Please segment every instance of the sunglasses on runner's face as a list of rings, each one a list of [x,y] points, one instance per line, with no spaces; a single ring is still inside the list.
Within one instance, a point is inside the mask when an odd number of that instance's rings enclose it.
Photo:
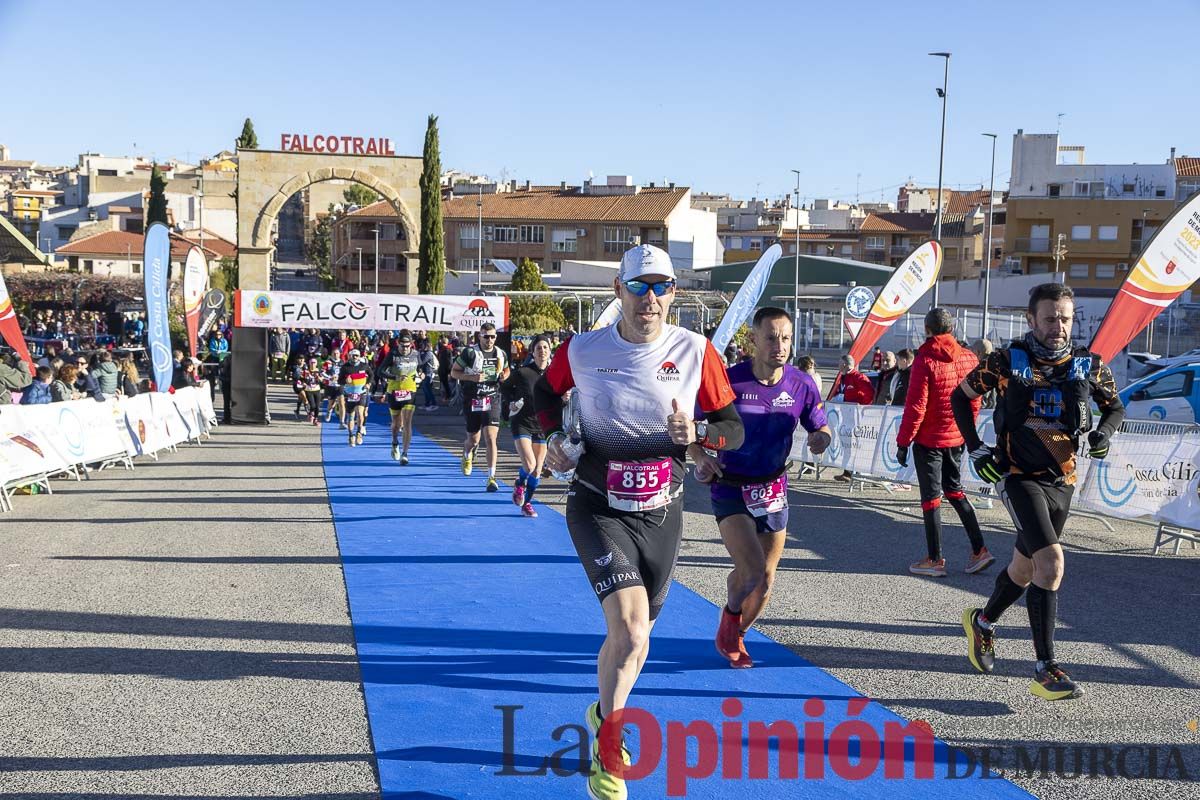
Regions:
[[[491,340],[495,340],[498,336],[495,334],[488,335],[486,334],[480,334],[480,339]]]
[[[630,280],[623,283],[626,289],[636,297],[644,297],[651,289],[656,297],[661,297],[675,288],[675,282],[672,278],[667,280],[651,283],[638,280]]]

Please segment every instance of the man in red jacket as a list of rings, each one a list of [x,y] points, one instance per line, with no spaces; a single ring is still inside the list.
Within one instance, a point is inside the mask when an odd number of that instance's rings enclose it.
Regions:
[[[856,369],[856,363],[853,357],[849,355],[842,355],[839,362],[840,367],[835,386],[842,402],[865,405],[869,405],[873,402],[875,391],[870,379]],[[846,470],[842,473],[833,477],[835,481],[848,482],[852,480],[853,474],[850,470]]]
[[[954,336],[954,319],[944,308],[932,308],[925,317],[926,341],[919,349],[912,367],[903,416],[897,439],[897,460],[906,467],[910,446],[915,457],[915,468],[919,486],[928,551],[928,557],[908,567],[913,574],[946,577],[946,564],[941,552],[941,523],[939,509],[944,494],[957,513],[971,542],[972,554],[964,571],[975,574],[995,561],[985,546],[974,509],[966,498],[961,485],[960,474],[964,440],[954,419],[950,400],[952,392],[978,364],[976,356],[957,342]],[[979,399],[974,398],[973,413],[978,415]]]
[[[857,370],[854,358],[848,355],[843,355],[840,360],[840,384],[844,402],[867,405],[872,404],[875,393],[874,388],[869,378]]]

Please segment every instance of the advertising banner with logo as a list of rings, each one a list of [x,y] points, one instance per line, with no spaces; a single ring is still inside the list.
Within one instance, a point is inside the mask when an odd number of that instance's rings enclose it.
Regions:
[[[194,357],[198,352],[198,327],[203,299],[208,287],[208,274],[207,263],[202,251],[197,247],[191,247],[185,260],[182,291],[185,325],[187,331],[190,354]]]
[[[723,353],[742,324],[751,317],[766,287],[773,269],[783,252],[779,243],[773,245],[764,252],[750,272],[727,309],[712,339],[712,344],[718,353]]]
[[[614,298],[604,309],[593,325],[591,330],[597,330],[616,323],[621,318],[622,312],[621,303],[619,298]]]
[[[32,373],[35,368],[35,363],[30,356],[26,342],[22,333],[2,274],[0,274],[0,336],[6,344],[14,350],[19,358],[26,363]]]
[[[197,330],[197,340],[202,340],[216,322],[225,312],[225,293],[219,289],[210,289],[204,294]]]
[[[325,329],[364,329],[387,330],[406,329],[447,331],[477,330],[488,322],[503,330],[508,328],[509,304],[507,297],[491,296],[483,297],[436,295],[410,295],[328,292],[299,292],[238,290],[234,298],[235,326],[257,328],[280,327],[299,327]]]
[[[1159,314],[1200,277],[1200,195],[1196,195],[1165,221],[1144,249],[1134,269],[1130,271],[1104,317],[1090,348],[1110,363],[1119,352]]]
[[[144,238],[144,292],[147,317],[147,345],[152,365],[154,383],[158,391],[165,391],[170,387],[173,374],[173,363],[168,316],[169,308],[168,283],[170,260],[170,246],[167,226],[157,222],[151,224]]]
[[[906,258],[893,274],[872,304],[863,324],[850,348],[849,354],[858,366],[888,328],[911,309],[936,282],[942,262],[942,249],[937,242],[930,241],[925,243]],[[833,397],[837,393],[840,381],[834,380],[828,397]]]

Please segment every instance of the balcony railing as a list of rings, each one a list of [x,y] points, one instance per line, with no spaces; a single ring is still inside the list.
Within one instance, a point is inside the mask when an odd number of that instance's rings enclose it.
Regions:
[[[910,245],[892,245],[890,248],[890,254],[893,256],[906,256],[913,252],[915,248]]]
[[[1050,252],[1051,242],[1050,238],[1015,238],[1013,252],[1047,253]]]
[[[864,251],[864,256],[865,260],[869,261],[882,263],[886,256],[886,250],[883,248],[866,248]]]

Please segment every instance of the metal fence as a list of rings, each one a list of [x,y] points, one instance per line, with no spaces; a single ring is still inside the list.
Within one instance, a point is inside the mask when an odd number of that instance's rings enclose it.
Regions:
[[[846,317],[844,310],[800,309],[800,334],[797,338],[801,352],[828,349],[845,351],[849,349],[852,339],[844,324]],[[957,308],[951,309],[956,321],[956,335],[971,341],[985,335],[996,344],[1025,335],[1027,326],[1023,315],[1006,312],[990,312],[985,326],[982,312],[974,309]],[[900,318],[881,338],[878,345],[883,351],[895,351],[906,348],[916,349],[926,340],[923,313],[910,313]]]

